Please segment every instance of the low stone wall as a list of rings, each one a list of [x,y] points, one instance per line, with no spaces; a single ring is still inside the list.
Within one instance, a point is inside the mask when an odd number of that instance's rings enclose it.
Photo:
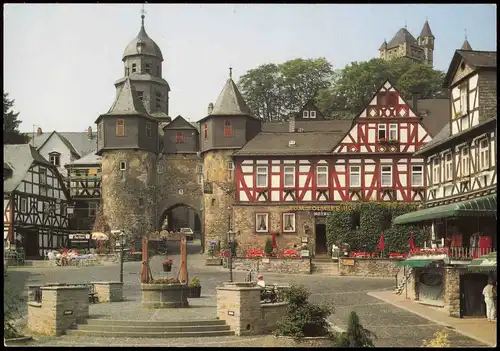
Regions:
[[[97,295],[99,302],[116,302],[123,301],[123,283],[119,282],[90,282],[94,285]]]
[[[234,270],[243,270],[247,271],[251,269],[256,272],[263,273],[269,272],[270,273],[300,274],[311,274],[311,258],[244,258],[236,257],[232,259],[232,265]]]
[[[43,286],[39,287],[33,286],[29,288],[32,295],[38,288],[42,294],[41,302],[37,302],[29,299],[28,304],[28,328],[33,332],[42,335],[57,336],[63,334],[70,328],[72,324],[79,322],[89,317],[89,309],[88,286],[84,285],[51,284],[51,286]]]
[[[395,259],[375,258],[341,258],[339,261],[340,275],[351,276],[360,276],[383,277],[395,277],[399,269],[396,265],[399,260]]]
[[[141,284],[142,296],[142,306],[149,308],[185,308],[189,307],[187,298],[188,296],[188,287],[181,284]]]
[[[280,303],[265,304],[261,304],[262,322],[263,320],[261,328],[263,332],[270,332],[274,331],[277,327],[280,320],[285,314],[286,308],[288,304],[285,302],[278,302]]]

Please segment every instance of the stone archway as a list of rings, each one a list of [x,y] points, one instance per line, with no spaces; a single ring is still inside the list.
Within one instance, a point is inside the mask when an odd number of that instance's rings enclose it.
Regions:
[[[158,223],[160,230],[176,231],[184,227],[190,227],[198,236],[202,230],[201,211],[191,203],[177,202],[176,203],[163,205],[161,213],[160,211],[159,223]]]

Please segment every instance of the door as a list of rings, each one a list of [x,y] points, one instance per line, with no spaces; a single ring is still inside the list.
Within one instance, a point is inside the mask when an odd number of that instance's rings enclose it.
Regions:
[[[482,293],[483,288],[487,285],[488,279],[488,275],[479,273],[469,273],[460,276],[460,305],[461,317],[486,317],[486,307]]]
[[[38,232],[35,230],[29,229],[25,229],[23,234],[24,238],[24,248],[26,259],[36,259],[40,258],[39,251],[39,241]]]
[[[316,223],[315,228],[316,238],[315,242],[316,242],[315,254],[318,255],[327,254],[328,252],[326,237],[326,225],[323,223]]]

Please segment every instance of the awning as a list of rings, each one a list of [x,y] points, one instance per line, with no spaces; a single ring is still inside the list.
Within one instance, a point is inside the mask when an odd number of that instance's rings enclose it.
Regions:
[[[399,261],[397,264],[398,267],[404,267],[402,266],[411,267],[424,267],[437,261],[438,260],[424,259],[407,260],[409,259],[403,261]]]
[[[408,213],[397,217],[393,220],[393,224],[404,224],[442,218],[474,216],[475,217],[479,216],[484,217],[496,217],[497,205],[497,194],[485,196],[465,201],[434,207]]]
[[[468,269],[471,271],[481,272],[484,271],[496,271],[497,269],[497,257],[496,252],[493,252],[486,255],[477,258],[472,260],[472,262],[468,265]]]

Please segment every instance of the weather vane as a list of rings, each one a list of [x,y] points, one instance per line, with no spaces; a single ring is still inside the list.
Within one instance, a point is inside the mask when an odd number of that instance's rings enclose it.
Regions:
[[[229,76],[231,80],[232,78],[232,68],[230,65],[229,70]]]
[[[148,2],[146,2],[142,4],[141,15],[143,17],[145,17],[146,12],[145,9],[145,4]]]
[[[464,29],[465,35],[465,40],[467,40],[467,29]]]

